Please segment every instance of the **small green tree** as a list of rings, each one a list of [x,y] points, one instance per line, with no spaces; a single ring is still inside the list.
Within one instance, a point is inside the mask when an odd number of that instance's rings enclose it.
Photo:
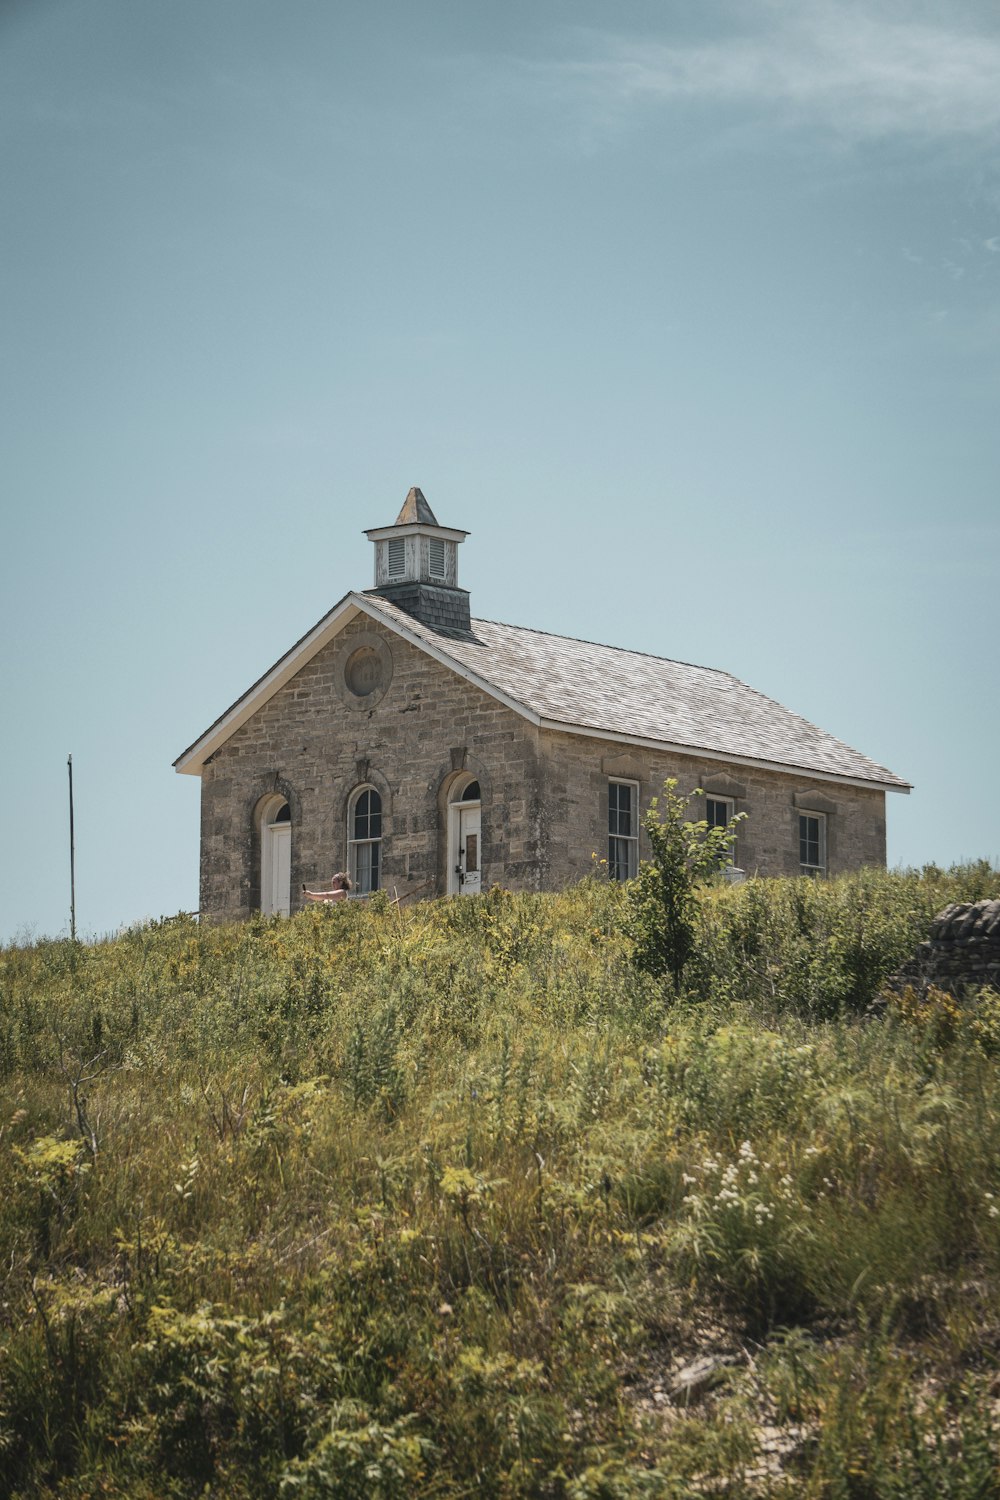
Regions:
[[[676,777],[665,780],[663,798],[654,798],[643,820],[652,851],[652,860],[642,862],[637,878],[629,885],[627,929],[634,942],[633,962],[643,971],[660,978],[670,975],[677,990],[694,947],[696,930],[696,888],[726,867],[739,824],[746,815],[737,813],[725,826],[710,826],[706,820],[693,821],[687,816],[692,798],[704,795],[699,787],[688,797],[678,793]]]

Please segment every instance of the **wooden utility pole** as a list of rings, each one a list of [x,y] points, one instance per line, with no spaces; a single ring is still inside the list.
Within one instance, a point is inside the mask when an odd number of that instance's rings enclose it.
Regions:
[[[71,908],[70,912],[71,928],[71,940],[75,942],[76,936],[75,901],[75,851],[74,818],[73,779],[72,757],[70,753],[67,760],[69,785],[69,811],[70,847]]]

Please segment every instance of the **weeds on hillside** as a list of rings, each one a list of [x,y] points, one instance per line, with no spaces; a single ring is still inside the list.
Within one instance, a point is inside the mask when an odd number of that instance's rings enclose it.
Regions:
[[[682,995],[634,970],[619,888],[594,880],[555,898],[492,893],[398,912],[352,904],[216,930],[182,920],[138,929],[101,945],[42,944],[0,951],[0,1494],[15,1496],[312,1496],[818,1497],[990,1496],[999,1490],[993,1375],[1000,1338],[1000,1095],[996,1067],[1000,997],[987,992],[965,1006],[904,996],[863,1020],[884,978],[925,934],[933,911],[987,880],[981,868],[830,882],[759,882],[703,893]],[[96,1057],[81,1123],[63,1063]],[[681,1377],[699,1359],[713,1371],[704,1389]]]

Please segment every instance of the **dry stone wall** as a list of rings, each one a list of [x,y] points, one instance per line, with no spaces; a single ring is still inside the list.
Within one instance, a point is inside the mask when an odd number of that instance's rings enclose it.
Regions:
[[[921,992],[932,986],[959,995],[988,985],[1000,989],[1000,899],[986,899],[973,903],[954,903],[945,908],[932,923],[929,940],[921,944],[910,961],[890,982],[893,989],[901,989],[909,985]]]

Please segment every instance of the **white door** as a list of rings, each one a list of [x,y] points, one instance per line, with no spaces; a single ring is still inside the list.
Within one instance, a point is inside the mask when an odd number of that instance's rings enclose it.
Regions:
[[[459,889],[462,894],[478,894],[481,890],[481,808],[477,805],[466,806],[459,804],[458,846]]]
[[[291,829],[289,823],[270,825],[266,830],[269,847],[269,878],[266,896],[270,899],[266,914],[290,915],[290,881]]]

